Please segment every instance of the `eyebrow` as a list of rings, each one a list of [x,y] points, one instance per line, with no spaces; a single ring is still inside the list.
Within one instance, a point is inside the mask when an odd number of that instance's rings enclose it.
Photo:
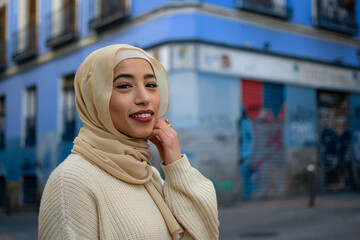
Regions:
[[[135,79],[135,76],[132,74],[128,74],[124,73],[126,74],[120,74],[115,77],[113,81],[115,81],[120,78],[124,78]],[[144,79],[148,79],[155,78],[156,80],[156,76],[153,74],[152,74],[148,73],[150,74],[145,74],[144,77]]]

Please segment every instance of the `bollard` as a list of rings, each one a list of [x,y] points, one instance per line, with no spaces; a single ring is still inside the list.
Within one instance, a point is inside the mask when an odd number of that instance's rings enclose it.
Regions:
[[[312,207],[315,205],[315,165],[310,163],[311,164],[308,164],[306,169],[307,169],[309,181],[309,206]]]

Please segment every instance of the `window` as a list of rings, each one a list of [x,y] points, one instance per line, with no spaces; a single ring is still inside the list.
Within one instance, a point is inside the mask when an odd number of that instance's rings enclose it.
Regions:
[[[37,56],[37,31],[36,20],[37,16],[36,11],[36,0],[19,0],[19,6],[18,31],[14,33],[13,38],[14,44],[13,42],[13,47],[14,47],[12,56],[14,61],[20,63],[33,58]]]
[[[288,5],[287,0],[237,0],[237,4],[239,8],[245,10],[259,13],[279,18],[286,19],[290,18],[292,13],[291,9]]]
[[[6,20],[6,6],[1,6],[0,9],[0,72],[4,70],[5,70],[6,64],[6,36],[5,38],[6,31],[5,26],[6,28],[5,18]]]
[[[131,0],[92,0],[90,6],[90,14],[91,18],[89,24],[90,28],[98,31],[110,26],[121,21],[130,14],[131,4]]]
[[[52,13],[47,16],[47,38],[46,43],[48,47],[56,48],[77,40],[78,35],[77,22],[77,15],[76,0],[53,0],[53,9]]]
[[[37,180],[36,176],[30,175],[26,176],[23,176],[23,202],[24,204],[33,205],[37,204]]]
[[[5,147],[5,129],[6,111],[5,107],[6,107],[5,97],[3,96],[1,97],[0,98],[0,149],[6,148]]]
[[[62,138],[63,142],[69,141],[73,141],[75,137],[76,133],[76,113],[75,102],[74,81],[74,74],[72,74],[65,77],[63,83],[63,129]]]
[[[314,25],[318,27],[341,32],[348,34],[355,34],[358,28],[356,23],[355,10],[355,0],[313,0],[313,19]]]
[[[35,145],[36,143],[36,120],[37,110],[36,103],[37,105],[36,87],[31,87],[26,89],[25,96],[24,120],[25,132],[25,147],[31,147]]]

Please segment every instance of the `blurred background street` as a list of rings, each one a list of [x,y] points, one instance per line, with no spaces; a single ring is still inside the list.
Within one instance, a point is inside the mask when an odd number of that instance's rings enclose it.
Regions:
[[[161,62],[167,71],[170,85],[170,106],[166,116],[178,134],[181,151],[187,155],[192,165],[214,183],[220,205],[221,239],[360,239],[360,64],[360,1],[352,0],[111,0],[0,0],[0,239],[36,239],[37,215],[28,211],[39,206],[43,190],[49,175],[69,154],[73,146],[73,140],[83,126],[75,107],[74,76],[83,59],[96,49],[113,44],[126,43],[142,48]],[[310,189],[319,196],[313,209],[307,206],[307,196]],[[161,160],[155,148],[151,144],[152,164],[159,169]],[[5,212],[14,212],[9,218]]]
[[[358,240],[360,235],[360,194],[355,194],[335,194],[318,196],[315,202],[315,206],[311,208],[308,205],[308,198],[304,197],[297,197],[272,200],[250,201],[243,201],[235,202],[227,206],[223,206],[219,208],[220,231],[220,240],[251,240],[255,239],[284,240],[338,240],[342,239],[351,240]],[[8,216],[0,212],[0,240],[33,240],[37,239],[37,214],[29,212],[24,212]]]
[[[96,49],[113,44],[126,43],[145,49],[163,64],[167,71],[170,87],[170,106],[166,116],[178,134],[181,151],[187,155],[192,165],[213,182],[221,203],[243,200],[256,200],[306,195],[310,186],[322,193],[358,192],[360,187],[360,35],[358,28],[360,21],[360,2],[353,0],[307,0],[301,1],[279,0],[100,0],[81,1],[77,0],[0,0],[0,208],[20,211],[38,205],[46,182],[50,174],[69,154],[73,146],[73,140],[83,126],[75,107],[74,75],[84,58]],[[153,159],[152,164],[159,168],[160,160],[156,148],[151,148]],[[309,165],[313,171],[311,177],[307,170]]]

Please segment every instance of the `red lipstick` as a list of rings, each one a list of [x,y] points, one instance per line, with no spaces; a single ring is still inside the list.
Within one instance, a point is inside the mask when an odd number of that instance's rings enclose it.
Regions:
[[[142,123],[146,123],[152,121],[153,117],[153,113],[155,113],[151,110],[141,110],[139,111],[134,113],[128,116],[134,120]]]

